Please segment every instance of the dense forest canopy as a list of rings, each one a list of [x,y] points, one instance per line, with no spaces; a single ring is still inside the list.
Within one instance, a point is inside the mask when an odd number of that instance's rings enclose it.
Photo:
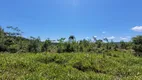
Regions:
[[[74,35],[69,36],[68,40],[66,41],[65,42],[66,38],[57,39],[58,43],[54,43],[48,38],[47,40],[43,41],[40,40],[40,37],[36,38],[35,37],[31,37],[28,39],[23,37],[22,34],[23,32],[17,27],[15,28],[11,26],[9,26],[6,28],[13,30],[10,32],[6,32],[1,26],[0,29],[0,51],[3,52],[7,52],[16,53],[23,52],[23,53],[27,52],[31,52],[35,53],[42,52],[61,53],[68,52],[93,52],[102,53],[111,50],[116,50],[114,51],[123,50],[129,50],[133,51],[134,50],[139,53],[142,52],[142,36],[139,36],[132,38],[132,40],[128,42],[121,41],[116,43],[117,42],[113,42],[113,40],[110,41],[106,38],[105,38],[101,40],[99,38],[99,40],[95,37],[93,37],[94,41],[84,39],[82,40],[76,41],[76,39]]]

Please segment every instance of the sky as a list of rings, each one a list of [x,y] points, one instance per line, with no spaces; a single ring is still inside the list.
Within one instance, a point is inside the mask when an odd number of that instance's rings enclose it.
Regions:
[[[93,35],[99,39],[103,39],[105,37],[109,39],[113,39],[115,41],[119,41],[121,40],[128,41],[133,37],[137,35],[142,35],[142,8],[141,3],[142,5],[142,0],[0,0],[0,26],[4,27],[7,30],[5,27],[8,26],[18,27],[24,32],[23,36],[28,38],[28,37],[32,36],[36,37],[40,36],[41,40],[45,40],[45,39],[49,38],[53,40],[56,40],[62,37],[68,38],[71,34],[75,36],[77,40],[84,39],[92,39]]]

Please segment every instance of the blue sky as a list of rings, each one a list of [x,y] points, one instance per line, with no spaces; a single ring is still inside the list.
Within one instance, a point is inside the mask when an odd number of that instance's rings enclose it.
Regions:
[[[126,41],[130,40],[131,37],[142,34],[142,0],[0,0],[0,25],[3,27],[10,26],[19,27],[24,33],[23,35],[26,37],[34,36],[35,37],[40,36],[41,40],[45,40],[47,38],[54,39],[58,39],[62,37],[66,37],[67,38],[71,35],[75,35],[78,40],[80,39],[87,38],[92,38],[92,36],[97,36],[97,38],[101,38],[106,37],[110,39],[114,39],[116,41],[122,40],[122,39]]]

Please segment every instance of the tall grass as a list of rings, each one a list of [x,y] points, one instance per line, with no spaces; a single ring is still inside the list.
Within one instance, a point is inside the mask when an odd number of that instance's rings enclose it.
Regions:
[[[130,52],[125,52],[111,51],[103,54],[91,53],[65,53],[61,54],[39,53],[35,54],[31,53],[23,54],[10,54],[8,53],[0,54],[0,80],[142,80],[142,58],[133,56]]]

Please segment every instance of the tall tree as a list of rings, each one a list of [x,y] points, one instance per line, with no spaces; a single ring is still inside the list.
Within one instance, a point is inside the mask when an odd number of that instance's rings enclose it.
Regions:
[[[140,34],[139,36],[133,37],[132,40],[133,44],[133,48],[136,52],[136,56],[137,55],[141,56],[142,54],[142,36]]]
[[[60,38],[62,39],[58,39],[58,43],[59,41],[58,46],[58,51],[56,52],[60,53],[64,52],[65,48],[64,42],[66,38]]]
[[[50,47],[52,43],[50,39],[46,39],[48,40],[44,41],[42,48],[42,52],[46,51],[47,53],[47,51],[49,47],[49,45]]]
[[[72,42],[76,40],[74,39],[76,39],[74,35],[71,35],[69,38],[69,42]]]

